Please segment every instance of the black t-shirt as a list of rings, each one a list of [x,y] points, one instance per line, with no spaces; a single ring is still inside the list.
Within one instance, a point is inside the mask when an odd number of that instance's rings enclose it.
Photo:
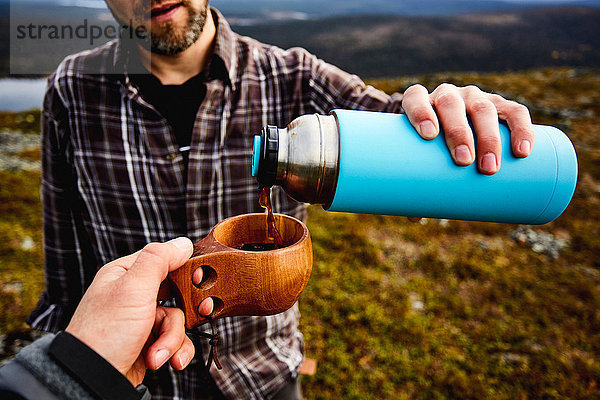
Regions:
[[[174,134],[187,168],[188,155],[196,116],[200,106],[206,95],[206,82],[216,78],[229,83],[228,73],[224,62],[220,57],[213,55],[207,68],[181,85],[163,85],[158,78],[151,74],[130,74],[131,80],[138,87],[142,97],[156,109],[168,122]],[[132,61],[137,64],[137,68],[142,68],[139,58],[135,57]]]
[[[168,122],[172,129],[185,162],[187,162],[194,124],[197,112],[206,94],[205,75],[202,72],[180,85],[163,85],[158,78],[151,74],[131,75],[131,79],[138,87],[143,98],[153,106]]]

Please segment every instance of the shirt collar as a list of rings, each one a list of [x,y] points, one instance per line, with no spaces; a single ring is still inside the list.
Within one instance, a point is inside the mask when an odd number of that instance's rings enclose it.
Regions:
[[[208,75],[211,78],[215,78],[222,79],[234,88],[236,80],[238,62],[237,61],[237,41],[234,33],[223,15],[216,9],[211,7],[210,11],[212,12],[216,28],[215,42],[211,61],[209,66]],[[131,62],[130,58],[135,50],[137,51],[136,45],[132,40],[122,37],[117,42],[113,59],[113,63],[114,71],[118,74],[127,75],[127,65]]]
[[[211,8],[217,31],[216,30],[215,44],[213,52],[213,56],[217,56],[222,60],[228,75],[230,84],[234,87],[236,80],[238,63],[237,60],[237,41],[234,33],[229,24],[220,12],[216,8]]]

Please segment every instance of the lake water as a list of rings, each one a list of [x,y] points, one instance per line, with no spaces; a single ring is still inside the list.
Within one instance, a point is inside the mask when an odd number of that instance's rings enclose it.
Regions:
[[[0,111],[19,111],[28,110],[34,108],[41,108],[46,85],[46,78],[34,79],[24,79],[4,78],[0,80]]]

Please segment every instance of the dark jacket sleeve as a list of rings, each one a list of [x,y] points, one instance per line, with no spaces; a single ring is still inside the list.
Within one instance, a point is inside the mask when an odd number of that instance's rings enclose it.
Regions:
[[[150,400],[150,394],[144,386],[140,386],[136,389],[115,369],[105,360],[71,335],[62,332],[57,335],[47,335],[23,349],[14,360],[0,369],[0,398],[5,399],[33,400],[44,399],[52,400],[59,399],[77,399],[84,400],[99,399]]]
[[[15,360],[0,368],[0,398],[8,400],[48,399],[49,400],[60,399],[39,381],[20,363]]]

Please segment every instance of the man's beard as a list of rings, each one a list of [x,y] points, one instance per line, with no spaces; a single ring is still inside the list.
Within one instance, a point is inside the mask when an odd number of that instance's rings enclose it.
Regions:
[[[161,23],[154,30],[160,32],[141,35],[134,35],[143,47],[148,48],[154,53],[164,55],[172,55],[177,54],[185,50],[194,44],[198,39],[203,30],[206,22],[208,9],[208,1],[204,2],[204,6],[199,10],[194,7],[191,0],[182,0],[182,7],[186,8],[188,12],[188,16],[187,20],[183,26],[175,25],[172,20]],[[148,0],[141,0],[135,5],[133,23],[131,28],[136,29],[136,27],[144,26],[144,21],[151,15],[148,6],[152,3]]]
[[[152,33],[150,36],[150,48],[153,53],[165,55],[171,55],[179,53],[187,49],[197,41],[205,26],[207,15],[207,8],[205,7],[200,10],[195,10],[188,0],[184,0],[183,4],[187,7],[189,15],[184,28],[176,29],[179,27],[173,26],[173,21],[168,21],[161,26],[162,33],[158,34]]]

